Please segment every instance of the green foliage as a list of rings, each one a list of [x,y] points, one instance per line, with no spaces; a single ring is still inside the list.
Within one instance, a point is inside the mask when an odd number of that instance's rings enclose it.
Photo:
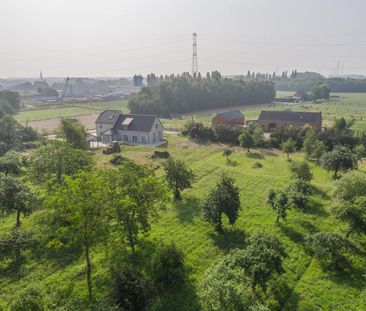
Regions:
[[[293,206],[301,209],[304,210],[309,200],[308,195],[309,197],[310,191],[310,186],[309,184],[306,180],[298,178],[292,181],[289,185],[286,190],[286,194],[288,197],[290,205],[294,205]]]
[[[358,159],[360,160],[364,157],[366,156],[366,147],[362,144],[357,145],[354,149],[355,154],[356,154]]]
[[[173,288],[178,286],[182,284],[185,280],[186,272],[184,261],[183,253],[178,249],[174,243],[169,244],[171,245],[163,245],[159,246],[156,252],[153,256],[151,260],[151,269],[152,277],[157,286],[167,289]]]
[[[109,232],[109,219],[110,211],[106,195],[108,187],[105,179],[101,177],[101,173],[97,171],[89,172],[81,171],[72,177],[66,176],[62,185],[55,185],[52,193],[45,201],[47,207],[54,210],[54,218],[53,222],[54,230],[54,239],[48,244],[56,249],[73,246],[80,246],[84,252],[86,264],[86,273],[89,298],[92,299],[92,290],[91,267],[90,250],[100,242],[104,242]]]
[[[186,163],[181,160],[175,160],[170,158],[163,163],[164,168],[166,176],[166,179],[170,188],[174,193],[174,200],[181,200],[181,193],[180,193],[183,189],[190,188],[192,183],[195,179],[195,176],[191,169],[186,165]]]
[[[303,147],[306,158],[311,159],[315,159],[319,163],[320,158],[325,149],[324,143],[319,139],[319,136],[317,131],[313,129],[309,129],[306,133],[305,139],[304,140]]]
[[[351,202],[355,199],[360,196],[366,196],[366,173],[362,171],[351,171],[342,176],[339,180],[334,181],[334,190],[333,192],[336,199]]]
[[[226,107],[232,107],[232,103],[242,106],[243,105],[256,104],[270,102],[275,96],[274,86],[272,82],[268,81],[250,81],[236,80],[224,78],[218,73],[208,79],[194,78],[186,74],[177,77],[171,76],[165,79],[161,79],[156,83],[149,83],[149,87],[143,87],[139,93],[129,98],[128,104],[132,113],[155,114],[162,116],[169,116],[173,113],[185,113],[199,110],[203,110]]]
[[[121,155],[114,155],[110,161],[108,162],[115,166],[117,166],[122,165],[122,164],[131,162],[132,161],[125,157],[124,157]]]
[[[231,149],[226,149],[226,147],[223,151],[223,156],[224,156],[228,159],[230,157],[233,152]]]
[[[322,99],[329,99],[330,93],[330,89],[324,84],[321,83],[316,86],[313,87],[311,91],[311,97],[313,100]]]
[[[116,304],[121,310],[130,311],[136,311],[143,310],[146,306],[148,302],[148,291],[146,283],[142,278],[136,271],[129,269],[122,269],[113,273],[115,275],[113,289],[113,297]]]
[[[87,140],[87,133],[85,128],[80,122],[75,119],[71,119],[63,118],[61,121],[60,127],[60,131],[61,137],[62,137],[70,144],[75,148],[82,149],[88,149],[89,147]]]
[[[36,242],[33,237],[31,233],[21,231],[20,229],[16,228],[9,233],[4,235],[0,237],[0,260],[11,259],[15,260],[19,262],[21,255],[22,251],[28,249],[32,248]]]
[[[276,222],[279,222],[282,218],[282,220],[286,220],[287,214],[287,210],[291,209],[290,208],[289,204],[289,200],[286,194],[282,191],[276,191],[270,190],[268,194],[267,200],[267,204],[271,207],[273,211],[275,211],[277,216],[276,218]]]
[[[291,175],[293,179],[301,179],[307,182],[310,182],[313,177],[313,176],[310,170],[309,164],[306,162],[300,162],[292,161],[289,166]]]
[[[290,153],[291,153],[295,152],[296,146],[295,147],[295,142],[291,139],[293,138],[289,138],[289,139],[282,143],[281,148],[283,152],[287,154],[287,158],[289,161],[289,157]]]
[[[317,259],[321,261],[321,262],[325,268],[330,268],[337,271],[342,271],[347,261],[343,254],[349,247],[348,241],[341,236],[334,233],[320,232],[307,237],[306,242],[309,247],[312,251]]]
[[[264,145],[265,141],[264,140],[264,133],[262,128],[258,126],[256,126],[253,131],[252,137],[253,135],[254,144],[256,147],[260,147]]]
[[[7,152],[4,156],[0,157],[0,172],[5,174],[6,176],[9,175],[19,175],[21,172],[21,167],[23,163],[22,158],[18,153],[14,152]]]
[[[268,281],[270,280],[275,273],[280,274],[284,272],[283,265],[282,265],[284,257],[286,257],[285,249],[279,240],[275,236],[264,233],[257,233],[248,239],[248,245],[245,250],[238,250],[233,253],[233,262],[238,266],[242,268],[249,279],[252,288],[255,289],[257,285],[261,287],[264,292],[266,290]]]
[[[81,170],[86,170],[90,169],[92,162],[91,158],[82,150],[76,149],[66,142],[55,140],[38,149],[31,161],[31,174],[35,181],[39,183],[49,182],[62,183],[65,176],[70,176]]]
[[[5,91],[0,91],[0,111],[1,111],[7,114],[15,114],[20,108],[20,96],[18,92],[14,92],[7,90],[3,90]]]
[[[207,197],[203,205],[204,219],[214,225],[217,231],[222,232],[222,214],[227,216],[231,225],[235,224],[239,214],[240,209],[241,211],[239,189],[234,184],[234,179],[226,175],[222,175],[219,182],[216,185],[211,191]]]
[[[239,139],[240,146],[244,147],[242,148],[247,148],[247,151],[250,152],[250,148],[254,146],[254,141],[253,137],[248,130],[246,130],[239,136],[238,140]]]
[[[146,232],[150,229],[150,218],[156,214],[157,208],[163,206],[167,199],[167,191],[164,183],[156,177],[154,171],[148,167],[135,164],[132,162],[121,166],[116,170],[110,170],[105,173],[108,181],[108,184],[104,191],[108,194],[109,205],[112,209],[117,231],[122,238],[127,240],[133,250],[136,243],[139,231]]]
[[[334,129],[335,128],[339,130],[342,130],[346,129],[347,126],[346,121],[344,117],[341,118],[336,120],[334,125]]]
[[[41,95],[49,97],[58,97],[58,93],[54,88],[47,86],[43,86],[45,87],[38,87],[37,92]]]
[[[214,131],[209,127],[204,126],[203,123],[190,121],[191,122],[186,123],[185,126],[185,131],[184,131],[189,137],[197,139],[203,141],[213,141],[214,139]]]
[[[282,144],[290,139],[292,139],[295,144],[295,148],[300,150],[303,146],[304,141],[306,134],[310,129],[311,128],[300,128],[292,127],[290,128],[279,128],[272,132],[270,136],[270,143],[272,147],[279,148]]]
[[[42,311],[46,310],[44,300],[44,291],[42,287],[38,286],[32,284],[28,287],[22,290],[17,294],[12,302],[9,306],[9,311]]]
[[[320,161],[323,168],[329,171],[333,171],[334,173],[333,177],[337,179],[339,171],[346,172],[353,169],[357,168],[357,158],[350,149],[344,146],[336,145],[332,151],[324,153],[321,158]]]
[[[226,255],[222,261],[208,269],[205,273],[202,280],[199,285],[199,293],[202,303],[202,309],[206,311],[219,311],[223,310],[234,311],[257,310],[267,311],[269,310],[260,304],[259,304],[252,292],[249,282],[242,270],[238,266],[226,264],[231,261],[232,253]]]
[[[16,227],[19,227],[21,223],[20,219],[21,213],[25,217],[31,214],[36,204],[36,196],[22,181],[11,176],[5,176],[0,174],[0,207],[3,209],[4,213],[16,212]]]

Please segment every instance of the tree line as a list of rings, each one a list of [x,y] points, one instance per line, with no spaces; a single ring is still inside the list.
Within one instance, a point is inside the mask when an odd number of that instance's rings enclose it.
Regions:
[[[255,80],[251,81],[237,80],[222,78],[220,73],[214,72],[202,79],[200,75],[192,77],[188,74],[156,78],[155,76],[150,75],[148,81],[148,86],[143,88],[139,93],[130,97],[128,105],[132,113],[151,114],[155,114],[160,116],[169,117],[173,114],[186,113],[196,111],[220,108],[228,108],[247,105],[266,103],[271,101],[275,98],[274,84],[269,81]]]

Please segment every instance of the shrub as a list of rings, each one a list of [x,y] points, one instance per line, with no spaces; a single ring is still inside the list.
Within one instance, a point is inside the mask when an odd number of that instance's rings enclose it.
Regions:
[[[131,161],[127,158],[120,155],[116,155],[108,162],[115,166],[121,165],[125,163],[129,162]]]
[[[256,162],[253,164],[253,168],[261,168],[264,166],[260,163],[262,162]]]
[[[183,253],[178,249],[174,243],[169,244],[171,245],[163,245],[159,247],[157,251],[154,255],[151,262],[152,266],[152,275],[153,279],[158,287],[164,287],[168,289],[170,287],[175,287],[179,285],[184,281],[185,277],[185,269]]]
[[[146,283],[136,271],[128,269],[122,269],[116,273],[113,290],[113,297],[115,302],[122,310],[129,311],[135,311],[142,310],[147,304],[147,288]]]
[[[45,306],[43,296],[43,289],[38,286],[31,285],[25,289],[19,292],[14,298],[12,302],[9,306],[9,311],[41,311],[45,310]]]
[[[289,167],[290,169],[291,174],[294,179],[301,179],[308,182],[311,181],[311,180],[313,176],[310,170],[310,168],[307,162],[291,162]]]

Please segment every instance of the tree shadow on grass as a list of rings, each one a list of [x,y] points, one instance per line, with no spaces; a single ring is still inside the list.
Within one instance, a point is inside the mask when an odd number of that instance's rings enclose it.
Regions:
[[[300,224],[303,228],[307,230],[309,234],[312,234],[318,231],[316,227],[309,221],[305,220],[300,220]]]
[[[281,310],[286,306],[287,311],[288,310],[297,310],[300,299],[298,294],[294,292],[292,288],[290,288],[286,281],[285,281],[280,278],[276,278],[271,282],[270,289],[270,296],[273,296],[274,299],[277,303],[277,305],[271,305],[271,310]]]
[[[319,196],[323,199],[330,199],[330,196],[324,191],[317,187],[313,185],[312,184],[311,189],[312,193],[317,196]]]
[[[200,200],[196,197],[192,196],[188,196],[183,198],[183,200],[175,202],[174,206],[177,212],[177,216],[180,222],[183,223],[192,223],[194,222],[194,218],[199,215],[201,211],[200,206]]]
[[[249,152],[251,153],[247,153],[247,157],[253,159],[257,159],[259,160],[264,159],[264,156],[258,153],[254,152],[255,153]]]
[[[328,269],[328,278],[333,282],[338,284],[342,284],[344,286],[355,288],[359,290],[361,290],[365,287],[363,285],[365,281],[364,272],[364,271],[358,268],[353,266],[349,260],[345,260],[343,264],[343,271],[339,271],[335,272]]]
[[[237,166],[239,163],[236,161],[234,161],[228,158],[226,161],[226,164],[230,166]]]
[[[329,215],[329,213],[325,210],[323,205],[318,202],[315,201],[311,199],[310,200],[308,204],[305,209],[305,213],[307,214],[314,215],[321,217],[325,217]]]
[[[282,232],[290,239],[294,242],[297,243],[301,243],[301,245],[304,241],[304,237],[303,234],[297,231],[290,227],[283,225],[285,224],[279,223],[278,225]]]
[[[228,251],[235,248],[244,248],[246,245],[246,236],[244,232],[240,230],[235,228],[236,229],[226,229],[221,233],[215,231],[211,231],[208,233],[209,237],[213,240],[215,245],[221,249],[225,251]]]
[[[182,310],[195,310],[199,311],[201,308],[197,294],[194,286],[188,278],[182,285],[176,288],[171,290],[167,290],[158,294],[158,296],[153,303],[154,310],[165,310],[169,311]]]

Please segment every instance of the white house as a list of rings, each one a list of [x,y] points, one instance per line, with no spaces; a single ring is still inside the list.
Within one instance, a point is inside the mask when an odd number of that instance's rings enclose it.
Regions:
[[[164,129],[162,124],[158,117],[153,115],[124,114],[120,111],[116,110],[106,110],[97,117],[96,126],[97,139],[104,143],[109,143],[113,141],[118,141],[133,145],[154,144],[158,144],[159,142],[163,142],[164,133]]]

